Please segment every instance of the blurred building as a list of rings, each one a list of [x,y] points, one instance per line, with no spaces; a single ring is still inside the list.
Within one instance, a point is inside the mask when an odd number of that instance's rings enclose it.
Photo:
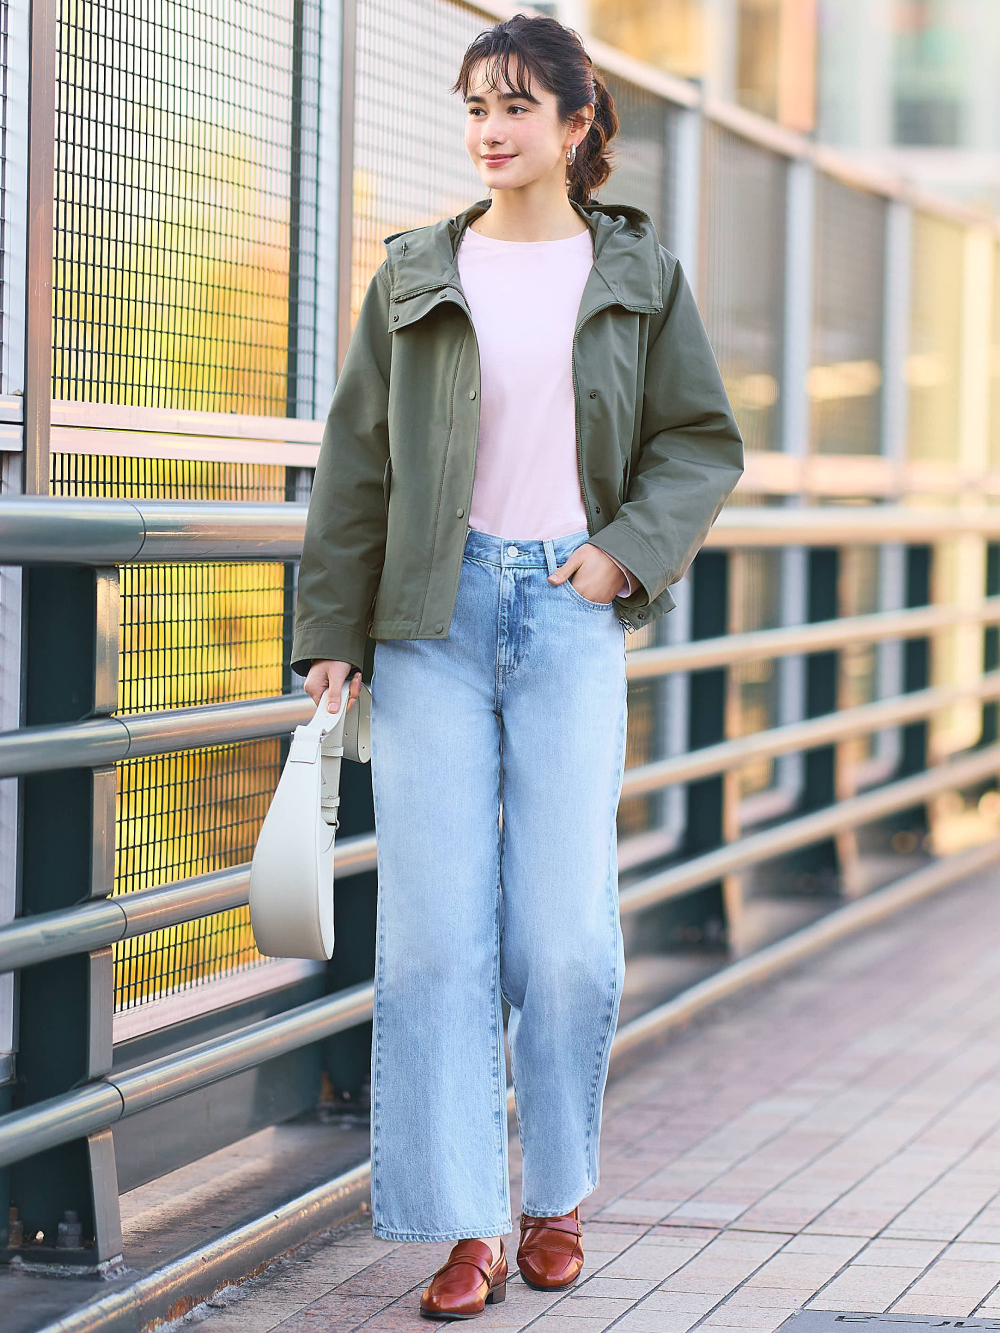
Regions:
[[[582,31],[676,75],[701,81],[708,95],[735,102],[791,128],[861,155],[869,164],[961,202],[1000,213],[1000,0],[561,0],[559,15]]]

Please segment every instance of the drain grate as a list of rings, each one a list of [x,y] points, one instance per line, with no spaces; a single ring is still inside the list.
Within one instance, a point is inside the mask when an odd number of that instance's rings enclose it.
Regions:
[[[861,1327],[872,1333],[903,1333],[907,1329],[933,1328],[951,1330],[1000,1330],[1000,1318],[988,1318],[924,1315],[858,1313],[812,1310],[796,1312],[781,1325],[777,1333],[838,1333],[847,1328]]]

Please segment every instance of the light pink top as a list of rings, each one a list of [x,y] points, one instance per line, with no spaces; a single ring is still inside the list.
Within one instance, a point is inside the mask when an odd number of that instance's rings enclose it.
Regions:
[[[582,294],[594,260],[590,230],[568,239],[542,242],[502,242],[466,229],[458,253],[459,276],[470,309],[478,342],[481,373],[480,429],[469,526],[500,537],[545,540],[588,529],[580,485],[572,365],[572,345]]]
[[[587,516],[582,496],[577,452],[575,395],[572,374],[572,347],[581,300],[594,258],[590,230],[570,238],[545,242],[505,242],[486,237],[467,228],[457,255],[459,274],[477,336],[481,374],[480,421],[476,468],[469,521],[472,528],[505,538],[544,540],[588,530]],[[633,588],[628,572],[621,565],[626,578],[619,595],[627,595]]]

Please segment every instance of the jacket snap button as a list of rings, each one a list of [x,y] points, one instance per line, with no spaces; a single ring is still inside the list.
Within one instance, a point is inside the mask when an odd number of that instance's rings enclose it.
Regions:
[[[596,399],[598,395],[596,391],[591,391],[589,395],[591,399]]]
[[[398,322],[399,318],[399,316],[397,315],[393,315],[393,322]]]
[[[435,626],[435,633],[441,634],[444,628],[442,623]]]
[[[470,389],[468,395],[470,400],[474,400],[476,398],[477,394],[475,389]]]
[[[644,619],[645,617],[645,613],[643,612],[639,612],[638,614],[638,618],[640,619]]]
[[[439,300],[443,300],[447,298],[447,293],[445,292],[441,292],[439,296]]]
[[[601,509],[600,506],[595,506],[595,512],[597,513],[601,513]]]
[[[458,508],[456,511],[456,517],[459,519],[463,518],[465,513],[464,508]]]

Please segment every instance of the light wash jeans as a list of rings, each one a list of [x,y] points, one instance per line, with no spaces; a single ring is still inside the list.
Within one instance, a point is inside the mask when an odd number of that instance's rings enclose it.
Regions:
[[[626,712],[624,631],[612,605],[587,602],[569,584],[549,585],[546,576],[588,537],[584,531],[549,542],[507,540],[471,530],[467,538],[454,617],[446,639],[378,642],[373,681],[372,754],[379,878],[372,1087],[372,1199],[374,1232],[387,1240],[430,1241],[505,1234],[511,1226],[501,992],[510,1004],[508,1032],[523,1160],[522,1211],[535,1216],[566,1214],[596,1187],[602,1100],[625,970],[617,895],[616,816],[624,763]]]

